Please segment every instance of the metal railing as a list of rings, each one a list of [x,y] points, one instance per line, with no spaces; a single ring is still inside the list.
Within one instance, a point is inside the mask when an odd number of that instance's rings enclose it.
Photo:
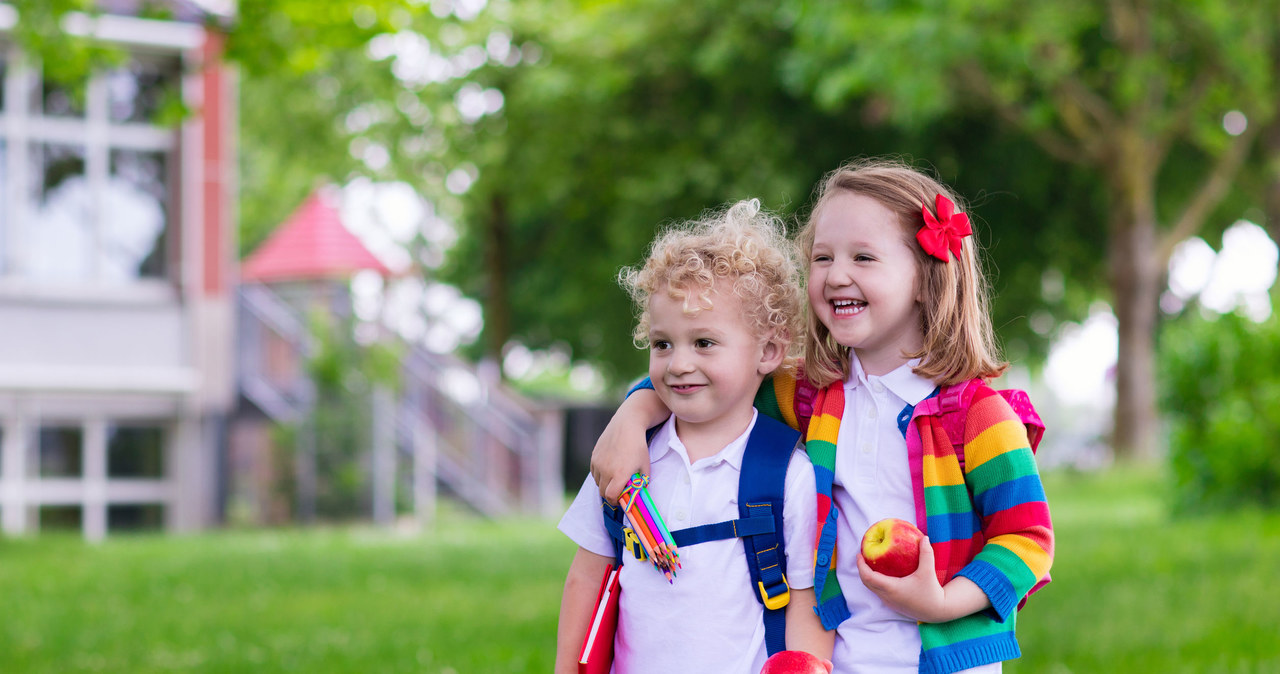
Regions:
[[[314,388],[306,373],[306,362],[312,349],[310,333],[305,323],[289,305],[267,287],[255,284],[244,284],[239,287],[238,354],[238,385],[242,394],[273,420],[287,423],[299,420],[309,410]]]
[[[557,409],[537,406],[496,382],[486,382],[474,366],[451,355],[439,354],[412,345],[402,360],[400,390],[392,397],[390,414],[374,414],[375,423],[392,425],[394,430],[373,429],[371,438],[389,438],[397,457],[391,464],[391,488],[409,481],[419,517],[434,511],[434,504],[416,503],[424,499],[434,500],[437,486],[483,516],[495,517],[515,513],[550,514],[562,507],[563,489],[560,467],[562,448],[562,413]],[[307,327],[290,305],[264,285],[245,285],[240,288],[239,355],[238,381],[242,394],[272,420],[289,423],[306,420],[314,393],[305,368],[313,340]],[[406,463],[413,467],[396,477],[396,467]],[[374,495],[375,503],[388,504],[395,499]],[[301,467],[298,478],[305,482],[306,467]],[[304,450],[298,460],[306,461]]]

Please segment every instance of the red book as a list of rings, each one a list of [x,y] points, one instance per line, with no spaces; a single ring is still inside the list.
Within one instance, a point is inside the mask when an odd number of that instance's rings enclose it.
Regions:
[[[578,666],[578,674],[609,674],[613,659],[613,646],[618,617],[620,589],[618,574],[620,567],[616,568],[611,563],[606,568],[593,613],[593,618],[584,640]]]

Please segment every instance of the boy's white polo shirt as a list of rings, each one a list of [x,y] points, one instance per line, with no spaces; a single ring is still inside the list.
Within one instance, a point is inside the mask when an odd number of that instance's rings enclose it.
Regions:
[[[615,646],[615,673],[642,672],[686,672],[739,674],[760,671],[766,658],[761,603],[754,597],[741,539],[735,538],[687,546],[679,549],[683,567],[672,585],[649,561],[641,562],[624,552],[618,635]],[[686,449],[676,435],[672,417],[656,432],[650,444],[650,494],[671,531],[738,518],[737,493],[742,460],[748,436],[756,421],[754,414],[746,431],[717,454],[690,465]],[[816,504],[814,474],[803,448],[793,452],[785,480],[784,531],[787,548],[787,577],[791,588],[812,588]],[[583,549],[612,558],[613,544],[603,524],[598,486],[589,476],[558,527]]]

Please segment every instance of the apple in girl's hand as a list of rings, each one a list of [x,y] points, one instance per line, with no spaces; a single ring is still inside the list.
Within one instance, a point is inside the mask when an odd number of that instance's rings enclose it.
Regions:
[[[785,650],[776,653],[768,658],[759,674],[829,674],[833,669],[829,661],[824,661],[805,651]]]
[[[861,542],[862,555],[871,569],[879,573],[896,577],[905,577],[915,572],[919,565],[920,545],[923,534],[915,525],[902,519],[888,518],[877,522],[868,529]]]

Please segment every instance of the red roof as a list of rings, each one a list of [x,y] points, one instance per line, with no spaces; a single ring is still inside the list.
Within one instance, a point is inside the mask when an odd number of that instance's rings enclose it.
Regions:
[[[268,282],[314,280],[349,277],[362,270],[374,270],[385,276],[390,275],[389,269],[368,250],[342,223],[336,205],[325,189],[320,189],[313,192],[303,203],[273,234],[245,259],[241,267],[241,278],[245,281]]]

